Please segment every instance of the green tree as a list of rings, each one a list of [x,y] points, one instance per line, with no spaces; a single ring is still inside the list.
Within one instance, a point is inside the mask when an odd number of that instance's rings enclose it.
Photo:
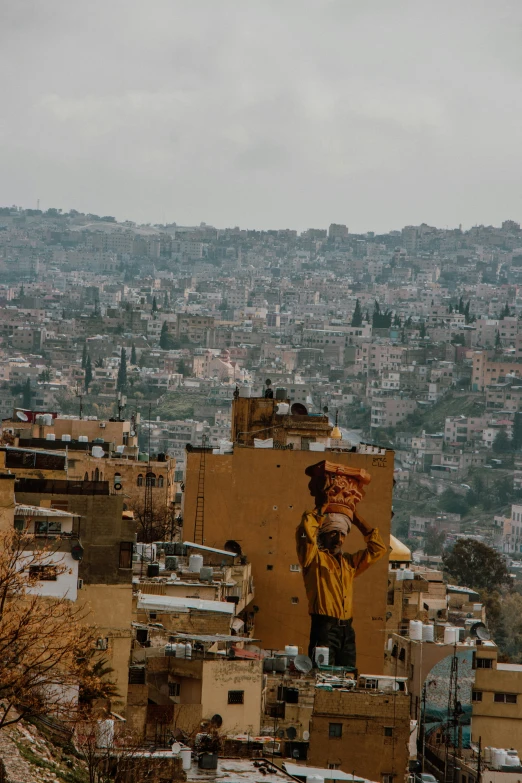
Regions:
[[[465,497],[457,494],[451,489],[446,489],[440,497],[440,506],[442,510],[452,513],[457,513],[463,515],[467,513],[469,506]]]
[[[503,454],[511,452],[511,442],[505,430],[501,428],[498,432],[493,442],[492,447],[493,452],[497,454]]]
[[[132,365],[136,365],[137,363],[137,358],[135,345],[136,344],[132,343],[131,350],[130,364]]]
[[[426,331],[426,327],[424,321],[422,321],[420,325],[419,334],[420,338],[422,338],[426,337],[427,332]]]
[[[178,373],[179,373],[184,377],[186,377],[189,373],[188,368],[184,360],[180,359],[177,366]]]
[[[45,383],[49,383],[51,380],[51,373],[50,369],[47,368],[41,372],[38,377],[41,382]]]
[[[430,526],[426,532],[424,540],[424,554],[431,556],[438,556],[442,554],[443,549],[446,539],[446,535],[444,531],[440,531],[434,526]]]
[[[85,370],[84,382],[85,388],[88,392],[88,390],[93,378],[91,359],[90,355],[88,355]]]
[[[82,355],[82,359],[81,364],[82,369],[85,369],[87,361],[88,354],[87,350],[87,346],[86,343],[84,343]]]
[[[157,301],[155,296],[153,296],[152,305],[152,313],[157,313],[158,310]]]
[[[500,314],[500,319],[502,320],[507,317],[510,317],[510,309],[508,304],[506,301],[506,303]]]
[[[117,385],[116,387],[119,392],[125,389],[127,385],[127,359],[126,352],[124,347],[122,347],[121,352],[120,363],[118,371],[117,380]]]
[[[395,313],[393,321],[393,325],[400,328],[402,324],[401,319],[398,313]]]
[[[100,356],[95,362],[95,367],[98,368],[103,368],[104,366],[104,361],[102,357]]]
[[[363,321],[362,312],[359,299],[357,298],[354,311],[352,315],[351,324],[352,327],[360,327]]]
[[[30,409],[31,407],[32,393],[31,382],[28,377],[23,387],[22,398],[22,404],[25,409]]]
[[[168,325],[166,321],[164,321],[162,327],[159,344],[162,350],[168,350],[170,347],[170,337],[168,329]]]
[[[497,330],[496,329],[495,338],[495,350],[499,352],[502,348],[502,344],[499,331]]]
[[[167,310],[169,306],[169,296],[167,291],[165,291],[164,298],[163,306],[164,310]]]
[[[442,566],[447,577],[459,585],[469,587],[476,590],[495,590],[511,582],[504,558],[495,550],[483,543],[473,539],[460,538],[451,550],[444,550],[442,557]]]
[[[520,450],[522,447],[522,413],[516,412],[514,418],[513,430],[512,437],[512,445],[515,450]]]

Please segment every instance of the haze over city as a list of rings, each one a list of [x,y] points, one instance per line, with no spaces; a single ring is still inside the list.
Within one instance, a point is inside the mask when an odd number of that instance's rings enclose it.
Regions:
[[[522,115],[520,41],[522,6],[511,0],[467,0],[432,3],[401,0],[363,3],[346,0],[292,0],[245,4],[224,0],[134,2],[92,0],[88,7],[58,0],[3,3],[0,31],[0,63],[4,74],[0,131],[0,203],[80,209],[143,222],[209,223],[222,227],[303,229],[346,221],[354,232],[383,232],[402,225],[424,222],[443,227],[470,226],[520,216],[522,163],[518,151]]]

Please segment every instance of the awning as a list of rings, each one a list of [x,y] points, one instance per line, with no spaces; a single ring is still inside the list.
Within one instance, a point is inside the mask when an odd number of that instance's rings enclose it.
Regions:
[[[363,783],[367,779],[344,772],[340,770],[319,768],[299,765],[285,761],[283,765],[286,772],[294,777],[302,777],[307,778],[313,776],[321,777],[324,780],[331,780],[354,781],[354,783]]]
[[[244,621],[242,620],[238,617],[234,617],[232,621],[232,626],[231,624],[232,629],[236,631],[240,631],[243,629],[244,625]]]
[[[220,613],[232,615],[234,614],[235,607],[233,603],[218,601],[194,599],[184,597],[166,596],[145,594],[139,593],[137,608],[147,611],[158,612],[168,612],[187,611],[194,610],[199,611]]]
[[[237,553],[210,547],[187,541],[183,542],[183,546],[200,550],[205,551],[211,552],[232,557],[238,557]]]
[[[73,514],[63,510],[39,506],[16,504],[15,509],[15,516],[40,517],[55,517],[68,518],[79,517],[79,514]]]

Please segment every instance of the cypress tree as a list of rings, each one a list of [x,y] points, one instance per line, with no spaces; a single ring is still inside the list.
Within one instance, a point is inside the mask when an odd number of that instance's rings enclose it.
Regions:
[[[125,348],[122,347],[121,352],[120,364],[119,366],[117,380],[117,390],[120,391],[124,390],[127,384],[127,360]]]
[[[131,365],[135,365],[137,364],[137,360],[135,344],[133,343],[132,342],[131,352],[131,356],[130,361]]]
[[[168,330],[168,326],[166,321],[164,321],[162,327],[160,338],[160,348],[164,350],[168,350],[170,344],[170,340]]]
[[[88,391],[89,386],[92,381],[93,376],[91,360],[91,357],[88,355],[85,368],[85,376],[84,380],[85,388]]]
[[[88,356],[86,343],[84,343],[82,355],[82,360],[81,364],[83,370],[84,368],[85,370],[87,361]]]
[[[351,327],[360,327],[363,321],[362,312],[359,299],[357,299],[351,321]]]

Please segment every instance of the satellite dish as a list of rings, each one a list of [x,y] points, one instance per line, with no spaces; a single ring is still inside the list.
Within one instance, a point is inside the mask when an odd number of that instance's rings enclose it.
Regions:
[[[284,738],[285,734],[284,730],[282,729],[278,729],[276,732],[276,736],[280,739]]]
[[[218,728],[220,728],[221,727],[223,723],[223,719],[221,715],[220,714],[216,714],[212,716],[211,720],[211,724]]]
[[[294,749],[292,753],[293,758],[298,759],[300,756],[300,752],[298,749]]]
[[[297,734],[295,727],[291,726],[289,726],[286,730],[286,734],[288,738],[288,739],[293,740],[296,738]]]
[[[308,741],[310,737],[310,734],[308,730],[304,730],[306,731],[303,731],[303,739],[304,741]]]
[[[21,410],[17,410],[16,413],[17,418],[22,421],[26,422],[30,419],[29,418],[25,412]]]
[[[300,672],[306,674],[310,672],[313,666],[311,659],[308,656],[300,654],[295,657],[294,662],[294,667]]]
[[[306,407],[306,406],[301,403],[295,402],[291,407],[291,413],[294,415],[303,415],[307,416],[308,415],[308,411]]]
[[[172,745],[172,752],[174,755],[178,755],[180,753],[181,747],[180,743],[176,742],[175,741]]]
[[[470,636],[477,639],[481,641],[487,641],[491,639],[491,635],[489,631],[483,622],[476,622],[470,629]]]
[[[136,435],[135,431],[133,430],[130,431],[130,436],[133,437]]]

